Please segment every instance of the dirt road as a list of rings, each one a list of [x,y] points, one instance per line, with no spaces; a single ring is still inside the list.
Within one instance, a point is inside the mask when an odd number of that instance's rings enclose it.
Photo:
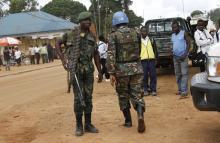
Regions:
[[[123,121],[123,117],[119,109],[117,97],[113,89],[108,82],[104,82],[94,85],[94,103],[93,122],[100,130],[100,134],[86,134],[82,137],[74,137],[75,121],[72,109],[72,94],[66,94],[66,73],[60,65],[53,67],[11,76],[0,77],[0,143],[220,143],[220,114],[216,112],[202,112],[198,111],[193,107],[191,98],[181,100],[175,95],[176,87],[175,79],[174,75],[169,74],[165,71],[158,74],[158,97],[145,97],[147,108],[145,114],[145,118],[147,129],[144,134],[138,134],[136,130],[137,125],[136,114],[132,108],[133,127],[128,129],[122,126]],[[191,69],[191,73],[195,73],[196,69]]]

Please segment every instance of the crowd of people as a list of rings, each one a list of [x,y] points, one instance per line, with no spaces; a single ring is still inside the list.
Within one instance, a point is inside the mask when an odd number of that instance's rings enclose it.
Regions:
[[[28,60],[32,65],[36,64],[40,64],[40,59],[42,59],[42,63],[49,63],[54,61],[54,49],[50,43],[48,44],[43,44],[43,45],[39,47],[38,45],[34,46],[31,45],[29,49],[28,50],[28,55],[25,55],[24,52],[21,51],[18,46],[8,47],[4,47],[3,54],[1,58],[0,59],[0,65],[5,65],[5,69],[6,71],[10,71],[10,66],[15,66],[13,65],[21,66],[22,63],[25,58],[28,58]],[[28,63],[23,63],[26,64],[30,64]]]
[[[113,15],[112,24],[115,30],[110,33],[107,41],[102,35],[99,38],[97,51],[94,51],[93,57],[96,57],[98,51],[100,60],[99,61],[95,60],[98,72],[98,82],[102,81],[104,75],[108,82],[108,78],[114,87],[118,96],[120,108],[124,116],[125,121],[124,124],[125,127],[132,127],[132,120],[130,110],[131,102],[138,115],[138,126],[137,131],[142,134],[145,130],[144,114],[145,108],[145,103],[143,97],[148,95],[157,96],[157,76],[156,67],[158,56],[155,40],[151,37],[148,36],[148,29],[144,26],[140,28],[140,33],[138,33],[133,29],[128,27],[129,20],[124,12],[117,12]],[[172,33],[171,38],[174,69],[177,84],[176,95],[178,95],[180,99],[184,99],[188,97],[189,91],[188,87],[189,75],[188,57],[191,46],[192,39],[194,39],[197,46],[196,54],[200,53],[204,56],[211,45],[219,41],[220,30],[210,34],[210,32],[206,30],[207,22],[204,18],[199,18],[197,25],[197,29],[195,32],[194,37],[182,29],[178,21],[172,21]],[[75,98],[74,105],[76,120],[76,136],[81,136],[86,132],[97,133],[98,129],[93,125],[91,123],[91,115],[92,111],[91,108],[92,100],[89,100],[88,105],[89,111],[80,105],[78,98],[79,94],[75,86],[74,91]],[[89,27],[91,21],[89,13],[79,16],[81,30],[84,29],[80,34],[84,35],[81,40],[85,42],[87,39],[90,31],[85,29]],[[88,66],[85,70],[90,68],[90,64],[80,63],[81,59],[85,59],[84,56],[93,51],[82,51],[77,58],[79,62],[74,63],[76,66],[70,66],[72,73],[84,73],[83,68],[79,68],[78,64],[83,67]],[[84,92],[85,91],[92,91],[93,80],[87,81],[83,80],[88,76],[83,74],[79,76],[80,80],[80,84]],[[85,118],[88,113],[89,115],[89,122],[85,119],[85,131],[83,128],[82,117],[83,111],[85,114]],[[205,57],[199,67],[200,67],[201,72],[205,71]],[[83,97],[91,99],[92,97],[92,93],[83,92]],[[91,87],[91,90],[86,89],[84,85]],[[87,128],[87,124],[91,124],[91,128]],[[86,61],[90,63],[91,58]],[[76,112],[80,109],[80,113]],[[74,86],[76,83],[72,82]]]
[[[5,47],[3,51],[3,55],[1,59],[0,57],[0,64],[3,65],[3,64],[5,65],[5,69],[6,71],[10,71],[10,66],[13,65],[18,64],[16,65],[21,66],[21,64],[22,54],[20,50],[17,46],[15,47]]]
[[[47,43],[40,45],[42,46],[35,45],[37,46],[31,46],[33,45],[30,46],[29,51],[30,63],[33,64],[40,64],[40,59],[42,59],[42,62],[43,64],[53,62],[54,60],[54,49],[50,43],[46,44]]]
[[[91,25],[91,12],[81,12],[78,19],[80,24],[79,31],[79,35],[73,38],[73,34],[69,32],[58,46],[62,44],[71,49],[68,60],[63,62],[64,68],[70,71],[70,74],[72,81],[74,96],[74,109],[76,120],[76,127],[75,136],[82,136],[84,132],[97,133],[100,131],[91,123],[92,105],[93,77],[94,67],[91,59],[94,58],[98,73],[97,77],[99,82],[102,82],[104,74],[107,81],[110,79],[111,84],[115,89],[118,96],[120,109],[125,117],[124,126],[128,128],[132,126],[132,120],[130,110],[132,104],[137,113],[138,125],[137,129],[139,133],[143,133],[145,130],[145,123],[144,119],[145,105],[144,96],[152,95],[153,96],[157,96],[157,76],[156,67],[158,56],[155,40],[151,37],[148,36],[148,30],[145,26],[141,27],[139,34],[135,29],[127,27],[129,22],[127,15],[121,11],[114,13],[111,24],[114,28],[107,39],[100,35],[98,43],[97,44],[95,38],[89,29]],[[171,36],[173,60],[177,86],[176,95],[183,99],[187,98],[189,91],[188,86],[189,74],[188,57],[190,49],[192,37],[187,32],[182,29],[178,21],[173,21],[171,26],[173,34]],[[201,18],[197,22],[197,29],[194,36],[195,42],[198,48],[195,53],[205,55],[209,47],[214,43],[214,39],[219,42],[218,37],[219,31],[212,35],[206,30],[207,21]],[[205,59],[200,66],[201,71],[205,71]],[[85,107],[82,103],[81,95],[83,96],[85,101]],[[82,119],[84,113],[85,119],[85,124],[83,127]],[[73,39],[69,41],[66,39]]]
[[[137,114],[138,125],[137,129],[139,133],[143,133],[145,130],[145,123],[144,119],[145,105],[144,96],[152,95],[153,96],[157,96],[157,76],[156,67],[158,55],[156,47],[156,43],[153,38],[148,36],[148,29],[144,26],[140,28],[140,34],[135,29],[128,27],[129,21],[127,16],[124,12],[120,11],[113,14],[112,25],[114,29],[107,38],[100,34],[98,44],[92,32],[89,30],[91,25],[91,13],[87,12],[80,13],[78,18],[79,22],[79,33],[73,38],[72,30],[66,34],[57,46],[64,45],[70,49],[67,61],[62,61],[65,69],[66,69],[70,72],[71,82],[73,86],[74,98],[74,111],[76,119],[76,127],[75,136],[82,136],[84,132],[97,133],[100,131],[91,123],[93,105],[92,104],[92,97],[94,77],[94,66],[92,60],[93,58],[98,72],[98,82],[102,82],[104,74],[106,81],[109,81],[115,89],[117,93],[119,101],[119,105],[125,119],[124,126],[128,128],[132,126],[132,120],[130,110],[132,104]],[[180,28],[179,22],[173,20],[172,25],[172,29],[173,33],[171,37],[174,67],[177,85],[178,89],[176,94],[180,96],[180,100],[188,97],[189,90],[188,87],[189,74],[188,59],[191,39],[188,33]],[[207,21],[202,18],[198,20],[197,29],[195,32],[194,38],[198,48],[196,52],[204,55],[212,44],[219,41],[219,31],[212,35],[206,30],[206,25]],[[32,46],[29,48],[29,52],[31,64],[40,64],[40,57],[43,63],[53,62],[53,47],[49,44],[44,44],[41,46]],[[6,63],[6,70],[10,70],[10,57],[12,53],[9,48],[5,48],[4,55]],[[21,53],[18,48],[16,48],[14,54],[16,62],[20,65],[21,61]],[[200,67],[201,72],[205,70],[205,60]],[[84,127],[82,120],[83,114],[85,118],[85,122]],[[85,106],[82,103],[81,95],[83,98]]]

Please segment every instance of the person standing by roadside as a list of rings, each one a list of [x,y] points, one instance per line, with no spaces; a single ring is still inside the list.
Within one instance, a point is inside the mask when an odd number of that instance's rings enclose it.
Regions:
[[[107,71],[106,62],[107,56],[107,52],[108,48],[106,42],[105,44],[105,39],[103,35],[101,35],[99,36],[98,49],[100,57],[100,62],[102,66],[102,75],[105,74],[106,81],[109,81],[109,77],[110,77]]]
[[[15,65],[16,64],[15,53],[15,47],[11,47],[9,48],[11,59],[11,65]]]
[[[145,130],[144,114],[145,110],[145,102],[141,93],[141,89],[143,78],[143,69],[141,64],[140,55],[140,45],[138,35],[134,29],[128,27],[129,20],[126,14],[121,11],[119,11],[113,14],[112,25],[116,28],[114,32],[111,33],[109,40],[108,50],[107,65],[108,71],[110,75],[111,84],[115,87],[117,92],[119,101],[120,109],[123,113],[125,120],[124,126],[128,128],[132,126],[132,122],[130,110],[131,106],[130,101],[137,112],[138,120],[138,127],[137,129],[139,133],[143,133]]]
[[[43,65],[44,63],[48,63],[48,59],[47,56],[48,58],[47,48],[46,44],[43,44],[40,48],[40,53]]]
[[[17,46],[15,49],[15,57],[16,63],[19,65],[17,66],[21,66],[21,52]]]
[[[34,47],[35,52],[36,64],[39,64],[40,62],[40,49],[37,44],[36,47]]]
[[[68,50],[67,62],[59,49],[58,53],[61,59],[65,69],[66,69],[70,72],[71,82],[73,86],[74,98],[74,109],[76,120],[76,125],[75,136],[82,136],[85,132],[94,133],[98,133],[99,131],[92,123],[91,118],[92,120],[92,115],[93,105],[92,98],[94,79],[94,68],[93,59],[98,71],[99,80],[102,80],[101,67],[100,63],[100,59],[97,47],[96,40],[93,34],[90,30],[91,22],[91,18],[92,14],[89,12],[81,12],[78,17],[79,23],[80,26],[69,32],[64,35],[63,38],[56,46],[60,48],[63,43]],[[85,106],[82,105],[80,101],[80,96],[79,87],[81,88],[85,103]],[[84,127],[82,121],[83,113],[85,118],[85,122]],[[78,81],[74,78],[74,77],[78,77]],[[79,88],[77,85],[78,82]]]
[[[197,53],[202,52],[204,58],[205,56],[205,55],[208,51],[210,46],[214,43],[214,39],[213,38],[210,34],[205,28],[204,20],[202,18],[198,20],[197,25],[197,29],[194,34],[195,41],[198,48],[197,51]],[[205,71],[205,57],[204,59],[200,66],[200,71],[203,72]]]
[[[178,21],[173,21],[172,26],[172,30],[173,32],[171,40],[173,45],[172,44],[173,50],[173,58],[175,74],[178,87],[178,91],[177,94],[180,95],[180,99],[187,97],[188,93],[188,76],[189,72],[188,61],[188,57],[190,46],[190,38],[188,34],[183,30],[181,30]]]
[[[156,64],[157,52],[155,44],[155,41],[149,37],[148,36],[147,28],[144,26],[142,27],[141,28],[141,54],[140,54],[142,66],[143,66],[144,73],[143,86],[144,96],[146,96],[150,94],[153,96],[156,96],[157,94],[157,89],[156,91],[157,85],[157,81],[156,68]],[[149,82],[149,78],[150,80],[150,85]]]
[[[31,45],[29,49],[29,53],[30,59],[31,64],[35,64],[35,50],[33,46]]]
[[[48,58],[48,62],[53,62],[54,60],[54,50],[51,44],[49,42],[47,45]]]
[[[9,47],[5,47],[4,52],[3,50],[5,64],[6,71],[10,71],[10,60],[11,56],[10,58],[10,52],[8,48]]]

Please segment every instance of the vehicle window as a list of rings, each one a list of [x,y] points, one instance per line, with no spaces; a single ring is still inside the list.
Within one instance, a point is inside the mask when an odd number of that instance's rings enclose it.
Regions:
[[[153,21],[152,22],[148,24],[148,29],[150,33],[159,33],[168,32],[172,32],[172,19],[169,20]],[[180,29],[182,29],[188,31],[189,27],[186,26],[188,26],[187,23],[183,22],[185,21],[178,20],[179,26],[180,24]]]
[[[151,23],[150,25],[149,23],[149,32],[156,32],[156,28],[155,23]]]
[[[165,31],[172,31],[172,22],[171,21],[169,22],[165,22]]]
[[[163,22],[159,22],[158,24],[157,22],[157,32],[163,32],[164,30],[164,23]]]

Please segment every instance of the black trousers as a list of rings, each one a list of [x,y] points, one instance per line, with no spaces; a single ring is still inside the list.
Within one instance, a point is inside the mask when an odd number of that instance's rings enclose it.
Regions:
[[[35,64],[35,55],[31,55],[30,58],[31,64]]]
[[[107,70],[106,65],[106,59],[102,58],[101,57],[100,62],[102,66],[102,70],[101,68],[102,76],[104,73],[107,80],[108,78],[109,80],[110,76]]]
[[[40,54],[39,53],[35,53],[36,63],[39,64],[40,62]]]
[[[205,64],[204,62],[201,66],[200,64],[200,72],[204,72],[206,68],[205,65]]]
[[[201,72],[205,72],[206,68],[206,56],[207,55],[203,54],[199,56],[201,56],[201,59],[203,59],[203,63],[202,61],[199,67],[201,68],[200,69]]]

